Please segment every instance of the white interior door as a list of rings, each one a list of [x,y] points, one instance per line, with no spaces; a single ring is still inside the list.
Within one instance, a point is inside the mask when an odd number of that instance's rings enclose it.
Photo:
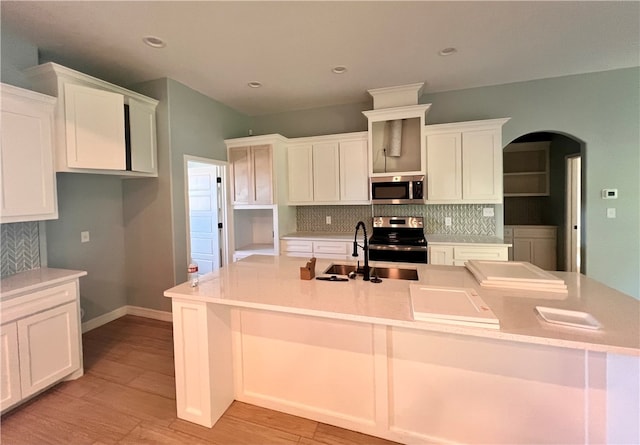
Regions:
[[[188,161],[188,193],[191,258],[199,265],[199,274],[206,274],[221,267],[221,256],[220,238],[218,225],[220,220],[221,187],[217,181],[219,166]]]
[[[566,194],[566,209],[567,213],[566,218],[566,271],[579,272],[581,263],[580,248],[581,218],[581,160],[580,156],[566,157],[566,175],[567,179]]]

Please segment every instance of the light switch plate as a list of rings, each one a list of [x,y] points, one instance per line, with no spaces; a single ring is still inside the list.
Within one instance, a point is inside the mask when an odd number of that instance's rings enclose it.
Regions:
[[[607,218],[616,218],[616,208],[607,208]]]
[[[90,241],[90,232],[88,231],[82,231],[81,234],[81,242],[84,243],[85,243]]]

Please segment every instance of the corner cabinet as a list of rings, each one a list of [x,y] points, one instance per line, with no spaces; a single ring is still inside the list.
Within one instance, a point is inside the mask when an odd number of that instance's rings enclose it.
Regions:
[[[344,205],[369,204],[369,183],[367,165],[367,134],[362,132],[313,137],[289,139],[287,149],[288,205]]]
[[[0,179],[1,183],[0,198],[0,223],[6,223],[58,219],[56,181],[53,164],[54,116],[55,98],[1,83],[0,88],[1,94],[2,126],[0,150]]]
[[[502,146],[502,126],[509,120],[508,118],[447,124],[429,125],[425,126],[427,168],[427,203],[449,203],[454,204],[477,203],[503,203]]]
[[[0,334],[0,357],[2,377],[0,387],[0,410],[4,412],[56,383],[66,379],[78,378],[83,375],[78,277],[87,273],[72,271],[76,273],[68,280],[58,280],[55,284],[15,293],[8,298],[3,294]],[[38,274],[38,271],[30,271],[17,275]],[[3,293],[5,288],[4,283],[13,278],[3,279]]]
[[[157,177],[157,161],[155,112],[158,101],[101,80],[53,63],[48,63],[24,70],[36,90],[58,97],[58,102],[55,113],[56,119],[56,171],[61,172],[98,173],[133,177],[138,176]]]

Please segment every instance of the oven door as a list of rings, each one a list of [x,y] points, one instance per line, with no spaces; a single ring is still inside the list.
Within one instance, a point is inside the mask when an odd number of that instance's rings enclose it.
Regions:
[[[408,263],[427,263],[427,246],[401,246],[395,245],[369,244],[369,260],[374,261],[405,262]]]

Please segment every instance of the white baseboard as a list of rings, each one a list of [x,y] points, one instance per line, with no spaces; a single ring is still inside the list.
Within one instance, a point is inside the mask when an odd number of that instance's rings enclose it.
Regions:
[[[171,322],[172,320],[172,313],[163,311],[128,305],[116,309],[108,313],[104,314],[82,323],[82,334],[115,320],[125,315],[132,315],[164,321]]]

